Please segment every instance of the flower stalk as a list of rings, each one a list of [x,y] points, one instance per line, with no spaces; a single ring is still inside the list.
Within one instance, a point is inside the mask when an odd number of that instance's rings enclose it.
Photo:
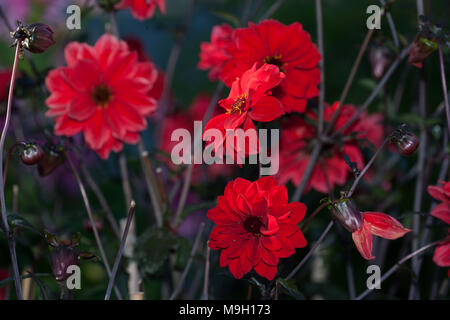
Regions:
[[[13,231],[10,230],[8,223],[4,191],[5,188],[3,174],[3,153],[4,145],[11,118],[12,101],[19,56],[21,49],[21,42],[19,41],[16,46],[15,55],[11,77],[7,106],[7,110],[6,117],[0,140],[0,159],[1,163],[0,168],[0,194],[1,210],[3,229],[8,240],[8,244],[10,253],[15,285],[16,293],[19,300],[23,299],[21,284],[20,279],[20,275],[17,258],[15,241]]]

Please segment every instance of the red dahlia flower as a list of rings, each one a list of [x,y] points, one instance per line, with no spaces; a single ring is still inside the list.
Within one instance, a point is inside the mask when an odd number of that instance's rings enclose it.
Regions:
[[[431,214],[435,217],[441,220],[450,225],[450,182],[440,181],[439,182],[444,185],[440,186],[428,186],[428,191],[431,196],[437,200],[442,201],[442,203],[435,206]],[[447,241],[442,244],[436,247],[433,258],[433,260],[438,266],[445,267],[450,267],[450,241]],[[450,269],[449,271],[449,278],[450,276]]]
[[[318,68],[318,64],[321,58],[316,46],[311,42],[310,35],[302,29],[302,25],[296,22],[288,26],[274,20],[267,20],[256,25],[250,22],[248,28],[236,29],[233,36],[233,43],[227,50],[230,58],[221,72],[221,79],[229,86],[240,76],[256,63],[256,68],[266,63],[277,66],[286,76],[273,91],[274,96],[280,100],[285,112],[303,112],[306,107],[307,99],[317,96],[319,92],[317,86],[320,81],[320,72]]]
[[[370,260],[375,258],[372,254],[372,236],[374,235],[390,240],[399,238],[411,230],[403,227],[396,219],[386,214],[378,212],[366,212],[360,213],[351,199],[342,199],[332,203],[330,207],[332,214],[339,223],[345,228],[352,233],[353,240],[358,250],[365,259]]]
[[[137,53],[130,50],[124,41],[120,41],[112,35],[103,35],[93,47],[83,43],[71,42],[65,47],[65,56],[68,67],[60,67],[50,71],[46,79],[46,84],[51,94],[46,103],[49,108],[46,115],[55,117],[55,133],[59,135],[72,136],[83,131],[86,143],[104,159],[108,157],[111,150],[117,152],[121,150],[124,142],[135,144],[139,139],[139,132],[146,128],[147,123],[145,118],[153,113],[157,106],[156,100],[149,95],[158,73],[151,62],[138,62]]]
[[[277,272],[277,266],[280,258],[286,258],[295,253],[295,248],[301,248],[306,246],[307,242],[297,224],[303,219],[306,211],[306,205],[298,202],[288,203],[287,187],[278,184],[274,177],[263,177],[254,182],[239,178],[229,183],[226,187],[223,196],[219,196],[217,206],[208,212],[208,218],[217,223],[210,236],[209,247],[215,250],[222,250],[220,257],[220,267],[227,266],[235,278],[241,278],[253,269],[260,275],[270,280],[274,278]]]
[[[217,80],[225,64],[230,58],[226,50],[230,46],[232,42],[232,35],[233,31],[232,27],[227,24],[221,24],[223,25],[214,26],[212,30],[211,37],[211,42],[202,42],[201,45],[200,60],[198,64],[198,68],[202,70],[206,70],[211,69],[208,74],[210,80]]]
[[[165,0],[123,0],[116,5],[116,9],[125,9],[130,8],[132,13],[133,17],[139,20],[143,20],[148,19],[153,17],[156,7],[158,7],[162,14],[166,14]]]
[[[343,132],[342,136],[337,140],[330,141],[323,148],[307,185],[305,192],[312,188],[323,193],[327,193],[337,185],[344,185],[348,177],[350,170],[342,155],[346,154],[352,162],[355,162],[360,170],[364,167],[363,155],[360,150],[362,143],[367,140],[375,146],[381,145],[383,131],[380,122],[382,118],[379,114],[370,115],[363,113],[357,121]],[[311,151],[316,142],[317,132],[316,126],[311,124],[300,117],[294,116],[287,120],[282,126],[278,178],[281,184],[285,184],[290,180],[297,186],[299,185],[309,162]],[[334,126],[335,131],[339,130],[358,110],[352,105],[344,105],[341,109]],[[325,108],[324,117],[325,122],[330,122],[333,114],[338,106],[337,102]],[[310,111],[307,115],[314,122],[318,117]]]
[[[285,77],[278,67],[266,63],[257,69],[255,64],[251,68],[233,82],[228,98],[219,101],[219,105],[225,109],[226,113],[222,114],[211,119],[205,126],[205,136],[207,136],[206,130],[211,129],[217,129],[221,131],[224,139],[220,141],[213,141],[215,150],[223,145],[229,132],[228,130],[234,130],[240,128],[245,130],[252,129],[256,130],[253,121],[269,122],[279,117],[284,114],[280,101],[271,95],[271,89],[278,85]],[[249,146],[245,154],[253,154],[257,152],[258,146]],[[236,151],[239,151],[240,142],[236,141],[234,145]],[[233,150],[227,150],[227,152],[233,152]]]

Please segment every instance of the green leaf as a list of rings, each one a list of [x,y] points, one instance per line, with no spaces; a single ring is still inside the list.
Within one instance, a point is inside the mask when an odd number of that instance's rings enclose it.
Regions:
[[[183,270],[187,263],[189,259],[191,250],[191,244],[189,240],[183,237],[179,237],[177,240],[178,243],[177,247],[175,264],[175,268],[182,270]]]
[[[143,271],[150,275],[154,275],[158,273],[168,257],[169,257],[170,253],[176,250],[178,243],[178,237],[169,230],[165,228],[151,228],[139,238],[136,253],[136,257],[140,262]]]
[[[41,232],[36,228],[32,225],[25,219],[21,216],[17,214],[8,214],[7,219],[8,217],[8,222],[11,228],[20,228],[27,229],[38,234],[42,236]]]
[[[280,278],[277,280],[284,292],[289,295],[295,298],[296,299],[301,300],[305,299],[305,298],[302,293],[298,290],[295,279],[291,279],[287,280],[282,278]]]
[[[239,27],[240,23],[239,18],[236,16],[230,13],[222,11],[217,11],[215,10],[211,13],[222,19],[229,22],[233,27]]]

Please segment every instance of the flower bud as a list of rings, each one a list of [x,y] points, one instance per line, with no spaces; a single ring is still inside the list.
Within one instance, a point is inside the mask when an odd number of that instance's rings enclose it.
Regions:
[[[361,229],[363,223],[363,219],[362,215],[352,200],[347,198],[345,198],[332,202],[329,207],[332,215],[335,219],[338,222],[348,231],[353,233],[353,232]]]
[[[392,62],[392,56],[391,52],[388,48],[381,46],[372,46],[369,53],[369,60],[370,62],[372,75],[375,80],[379,80],[384,74],[389,66]]]
[[[415,152],[419,145],[419,140],[417,136],[412,133],[407,131],[402,130],[397,132],[397,134],[393,134],[393,138],[394,142],[395,143],[400,154],[404,156],[409,156],[413,154]]]
[[[40,146],[34,143],[29,143],[27,144],[26,144],[21,154],[21,158],[23,163],[27,165],[34,165],[38,163],[41,159],[43,156],[43,152]]]
[[[74,247],[66,245],[59,245],[51,251],[51,257],[50,255],[51,263],[51,267],[52,273],[56,281],[62,281],[66,279],[70,274],[67,273],[67,268],[72,265],[76,265],[79,266],[79,256],[78,252]]]
[[[418,68],[422,68],[422,61],[428,57],[431,53],[435,51],[438,47],[436,42],[432,40],[428,39],[424,37],[417,37],[409,52],[409,57],[407,61]]]
[[[43,156],[39,162],[38,165],[38,171],[40,176],[47,176],[53,172],[56,168],[64,162],[64,158],[62,154],[57,150],[57,146],[49,145],[45,145],[44,148]]]
[[[51,28],[47,25],[42,23],[35,23],[25,26],[18,22],[18,26],[15,32],[11,32],[11,36],[15,39],[15,41],[12,46],[16,45],[20,42],[22,47],[33,53],[42,53],[46,51],[51,45],[55,44],[53,37],[53,32]]]

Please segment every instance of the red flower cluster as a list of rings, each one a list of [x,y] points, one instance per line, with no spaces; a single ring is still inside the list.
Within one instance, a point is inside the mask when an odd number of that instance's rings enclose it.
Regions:
[[[343,157],[345,153],[361,170],[364,164],[363,156],[360,150],[360,144],[358,140],[366,139],[376,146],[381,144],[383,132],[381,124],[381,114],[370,115],[363,113],[357,121],[344,131],[340,148],[339,141],[333,141],[324,147],[315,166],[305,191],[311,188],[323,193],[327,193],[337,185],[344,185],[348,177],[350,170]],[[304,119],[299,117],[292,117],[283,124],[280,145],[280,163],[278,177],[280,183],[285,184],[290,180],[298,187],[309,162],[311,151],[316,142],[317,134],[316,126],[312,125]],[[335,131],[339,130],[358,110],[352,105],[343,105],[334,126]],[[326,106],[324,113],[324,122],[330,122],[338,106],[337,102],[330,106]],[[308,111],[307,116],[313,121],[317,121],[317,115]]]
[[[239,178],[229,183],[225,188],[224,196],[218,196],[218,206],[208,211],[208,217],[217,224],[210,235],[209,247],[215,250],[222,250],[220,258],[220,267],[227,266],[235,278],[241,278],[253,269],[260,275],[270,280],[274,278],[277,272],[277,266],[280,258],[286,258],[295,253],[295,248],[305,247],[307,242],[297,224],[303,219],[307,207],[302,203],[294,202],[289,204],[286,187],[279,185],[273,177],[263,177],[254,182]]]
[[[59,67],[50,72],[46,79],[46,84],[51,94],[46,103],[49,108],[46,115],[55,117],[55,134],[60,135],[72,136],[80,132],[84,132],[84,137],[88,146],[97,152],[103,159],[107,158],[112,150],[116,152],[121,150],[124,142],[129,143],[137,143],[140,131],[146,128],[147,123],[145,118],[153,113],[157,106],[156,100],[149,94],[157,77],[157,71],[151,62],[138,62],[137,53],[129,50],[127,44],[111,35],[103,35],[93,47],[83,43],[71,42],[65,47],[65,57],[68,67]]]
[[[431,213],[431,215],[441,220],[450,225],[450,182],[439,181],[443,186],[428,186],[428,191],[431,196],[437,200],[442,202],[434,207]],[[433,260],[438,266],[445,267],[450,267],[450,238],[448,241],[438,246],[437,247],[434,253]],[[450,278],[450,269],[448,275]]]
[[[271,89],[278,85],[285,77],[283,73],[275,66],[266,63],[257,69],[255,64],[240,77],[236,78],[232,85],[228,98],[219,101],[219,105],[225,109],[226,113],[222,114],[211,119],[205,127],[205,131],[211,129],[217,129],[221,131],[223,139],[220,141],[212,141],[208,146],[213,144],[216,151],[224,144],[227,138],[228,130],[235,130],[239,128],[246,130],[251,129],[256,130],[253,121],[269,122],[279,117],[284,113],[280,101],[271,95]],[[254,154],[258,152],[258,145],[250,145],[245,149],[245,141],[238,141],[238,136],[235,137],[234,149],[226,150],[229,155],[235,151],[240,152],[240,147],[244,146],[245,150],[245,154]],[[206,137],[208,133],[206,131],[204,135]],[[227,143],[225,147],[229,147]]]
[[[386,214],[378,212],[362,212],[362,225],[360,229],[352,233],[353,240],[358,250],[365,259],[370,260],[376,258],[372,254],[372,235],[374,235],[391,240],[402,237],[411,230],[403,227],[396,219]]]
[[[201,121],[209,105],[211,98],[205,95],[199,95],[192,103],[186,112],[179,112],[171,115],[165,116],[161,129],[161,133],[159,139],[159,149],[166,153],[169,156],[161,156],[160,159],[167,164],[168,167],[172,169],[177,169],[177,166],[173,163],[169,157],[174,147],[178,142],[171,140],[172,132],[177,129],[185,129],[189,131],[193,137],[194,133],[194,121]],[[212,164],[205,166],[195,166],[193,175],[192,176],[192,183],[195,184],[201,181],[205,176],[211,179],[213,179],[219,176],[231,176],[234,166],[225,164]],[[218,114],[217,109],[214,115]]]
[[[320,81],[320,72],[318,68],[318,64],[321,58],[316,46],[312,43],[309,34],[303,30],[302,25],[296,22],[288,26],[274,20],[267,20],[257,24],[249,23],[249,27],[236,29],[233,34],[232,44],[225,48],[229,58],[222,70],[220,77],[228,86],[232,85],[236,78],[241,76],[256,63],[257,69],[264,64],[270,64],[279,68],[286,76],[273,91],[273,95],[281,101],[284,112],[303,112],[306,107],[307,99],[317,96],[318,92],[317,86]]]
[[[202,42],[201,45],[200,60],[198,64],[198,68],[202,70],[206,70],[211,69],[208,74],[210,80],[217,80],[224,66],[229,59],[230,58],[226,50],[231,45],[232,41],[232,35],[233,31],[232,27],[227,24],[222,24],[213,28],[211,35],[211,42]]]
[[[165,14],[166,12],[165,4],[165,0],[123,0],[116,5],[116,9],[125,9],[130,8],[133,17],[139,20],[143,20],[148,19],[153,17],[156,7],[158,7],[161,13]]]

